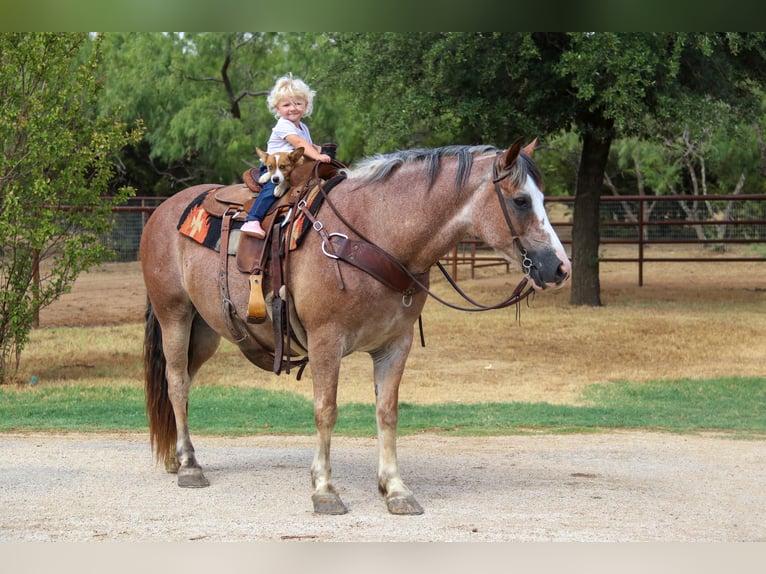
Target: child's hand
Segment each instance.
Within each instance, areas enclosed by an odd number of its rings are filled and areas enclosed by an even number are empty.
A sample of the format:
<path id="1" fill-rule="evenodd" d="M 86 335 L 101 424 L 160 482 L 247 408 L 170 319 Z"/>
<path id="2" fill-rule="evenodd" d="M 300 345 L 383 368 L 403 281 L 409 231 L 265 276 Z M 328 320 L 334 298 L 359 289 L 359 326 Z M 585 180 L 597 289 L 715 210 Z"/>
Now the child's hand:
<path id="1" fill-rule="evenodd" d="M 319 154 L 317 158 L 317 161 L 324 163 L 328 163 L 332 161 L 332 159 L 329 155 L 325 154 Z"/>

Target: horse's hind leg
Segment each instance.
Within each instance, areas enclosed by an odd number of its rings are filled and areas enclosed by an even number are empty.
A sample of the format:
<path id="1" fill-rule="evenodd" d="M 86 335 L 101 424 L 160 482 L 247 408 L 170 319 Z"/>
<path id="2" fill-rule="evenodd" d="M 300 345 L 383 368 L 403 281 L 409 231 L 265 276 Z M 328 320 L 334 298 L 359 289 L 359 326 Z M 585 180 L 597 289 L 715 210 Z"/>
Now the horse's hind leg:
<path id="1" fill-rule="evenodd" d="M 166 372 L 168 384 L 168 395 L 172 405 L 176 421 L 177 437 L 175 452 L 175 459 L 177 464 L 178 486 L 190 488 L 206 487 L 210 483 L 204 475 L 195 455 L 195 451 L 190 438 L 188 426 L 188 403 L 189 391 L 194 377 L 203 363 L 213 355 L 221 339 L 196 315 L 191 319 L 184 319 L 167 328 L 163 325 L 163 344 L 167 363 Z"/>
<path id="2" fill-rule="evenodd" d="M 378 466 L 378 483 L 380 492 L 384 495 L 389 513 L 403 515 L 415 515 L 423 513 L 423 509 L 403 481 L 400 475 L 396 448 L 398 417 L 398 391 L 411 345 L 411 336 L 395 342 L 387 348 L 371 354 L 373 359 L 376 401 L 376 418 L 377 422 L 379 459 Z"/>

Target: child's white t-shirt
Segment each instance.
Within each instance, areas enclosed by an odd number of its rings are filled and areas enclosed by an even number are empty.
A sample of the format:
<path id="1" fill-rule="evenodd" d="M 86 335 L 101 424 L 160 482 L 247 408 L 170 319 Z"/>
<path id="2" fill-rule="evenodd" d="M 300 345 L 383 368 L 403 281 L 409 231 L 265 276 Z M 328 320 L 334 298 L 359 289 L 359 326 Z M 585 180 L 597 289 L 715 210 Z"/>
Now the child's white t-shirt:
<path id="1" fill-rule="evenodd" d="M 272 130 L 271 135 L 267 143 L 267 153 L 273 153 L 285 151 L 291 151 L 295 148 L 285 138 L 289 135 L 297 135 L 313 144 L 309 129 L 304 123 L 300 122 L 300 127 L 296 127 L 292 122 L 284 118 L 279 119 Z"/>

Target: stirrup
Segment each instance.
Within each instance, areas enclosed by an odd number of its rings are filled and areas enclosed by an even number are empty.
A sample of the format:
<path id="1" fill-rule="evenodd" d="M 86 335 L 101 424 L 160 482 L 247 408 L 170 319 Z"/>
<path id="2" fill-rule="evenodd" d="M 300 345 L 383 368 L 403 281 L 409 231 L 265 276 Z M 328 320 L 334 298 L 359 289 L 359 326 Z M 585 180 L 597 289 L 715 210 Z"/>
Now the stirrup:
<path id="1" fill-rule="evenodd" d="M 262 281 L 263 277 L 261 271 L 257 271 L 250 275 L 250 293 L 247 312 L 247 322 L 253 324 L 258 324 L 264 322 L 266 318 L 266 308 L 263 293 Z"/>

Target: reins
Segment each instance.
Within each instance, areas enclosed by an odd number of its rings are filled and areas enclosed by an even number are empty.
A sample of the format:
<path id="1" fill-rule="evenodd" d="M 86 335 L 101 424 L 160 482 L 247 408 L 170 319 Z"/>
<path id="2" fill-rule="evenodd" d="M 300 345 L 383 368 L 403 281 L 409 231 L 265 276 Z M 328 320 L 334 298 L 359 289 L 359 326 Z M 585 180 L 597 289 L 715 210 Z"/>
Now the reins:
<path id="1" fill-rule="evenodd" d="M 507 299 L 493 305 L 484 305 L 476 301 L 465 293 L 450 276 L 442 264 L 438 260 L 436 264 L 451 286 L 464 300 L 470 303 L 473 307 L 465 307 L 451 303 L 438 296 L 419 280 L 416 275 L 399 262 L 396 258 L 380 248 L 368 239 L 349 222 L 337 209 L 320 183 L 318 187 L 324 197 L 324 201 L 343 224 L 361 239 L 375 248 L 382 255 L 386 257 L 410 279 L 413 285 L 442 304 L 450 308 L 461 311 L 472 312 L 486 311 L 505 308 L 513 305 L 517 306 L 534 292 L 534 288 L 529 285 L 529 272 L 531 268 L 531 263 L 517 233 L 516 233 L 505 203 L 499 183 L 510 175 L 510 170 L 506 170 L 502 173 L 498 173 L 497 160 L 493 164 L 493 183 L 505 219 L 513 239 L 522 257 L 522 265 L 525 275 Z M 323 242 L 323 251 L 327 257 L 338 258 L 332 250 L 331 241 Z M 408 298 L 410 303 L 414 290 L 403 291 L 403 304 Z M 319 232 L 323 231 L 323 227 L 320 222 L 316 221 L 313 227 Z M 325 249 L 325 242 L 329 246 L 330 252 Z M 303 206 L 299 204 L 297 209 L 302 210 Z"/>

